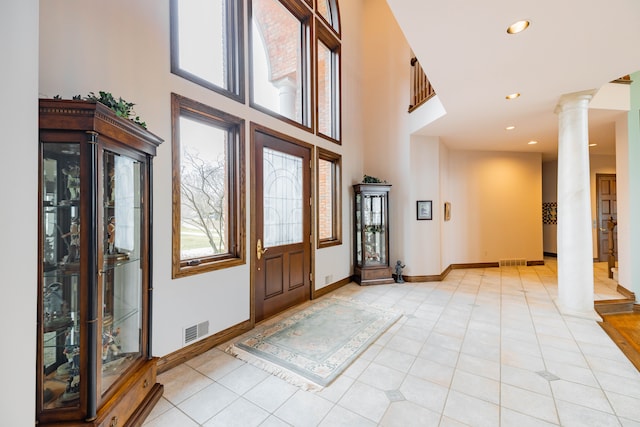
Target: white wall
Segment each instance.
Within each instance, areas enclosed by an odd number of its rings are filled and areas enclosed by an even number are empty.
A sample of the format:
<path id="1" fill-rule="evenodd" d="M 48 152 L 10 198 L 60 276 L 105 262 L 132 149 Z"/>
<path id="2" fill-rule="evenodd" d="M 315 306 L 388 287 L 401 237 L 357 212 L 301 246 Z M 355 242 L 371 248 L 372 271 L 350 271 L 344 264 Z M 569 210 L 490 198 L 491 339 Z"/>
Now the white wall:
<path id="1" fill-rule="evenodd" d="M 632 291 L 632 266 L 634 261 L 631 255 L 631 232 L 632 228 L 630 212 L 631 195 L 630 190 L 630 176 L 629 137 L 629 122 L 628 117 L 622 117 L 616 121 L 615 127 L 616 137 L 616 179 L 617 193 L 621 196 L 617 198 L 617 221 L 618 223 L 616 228 L 618 240 L 618 283 L 627 289 Z"/>
<path id="2" fill-rule="evenodd" d="M 407 110 L 409 103 L 409 71 L 410 49 L 385 0 L 367 0 L 363 11 L 364 59 L 362 71 L 363 87 L 368 88 L 363 97 L 362 111 L 364 119 L 364 141 L 363 145 L 364 173 L 386 180 L 392 185 L 390 192 L 390 260 L 393 265 L 398 259 L 405 260 L 409 251 L 409 230 L 404 224 L 415 219 L 415 201 L 410 198 L 411 177 L 408 166 L 410 162 L 410 142 L 408 130 L 409 117 Z M 363 176 L 359 176 L 356 182 L 360 182 Z M 341 1 L 341 7 L 348 1 Z"/>
<path id="3" fill-rule="evenodd" d="M 525 153 L 462 151 L 449 151 L 449 180 L 446 197 L 451 203 L 451 220 L 447 227 L 447 239 L 450 245 L 450 253 L 455 255 L 455 263 L 469 263 L 494 262 L 504 259 L 524 258 L 529 261 L 543 259 L 542 240 L 542 188 L 541 155 Z"/>
<path id="4" fill-rule="evenodd" d="M 506 258 L 542 259 L 541 178 L 541 156 L 537 154 L 470 152 L 450 152 L 437 138 L 415 135 L 411 136 L 412 130 L 421 128 L 416 118 L 432 119 L 446 113 L 437 99 L 430 101 L 413 113 L 408 114 L 410 75 L 409 62 L 411 51 L 385 0 L 369 0 L 365 9 L 364 32 L 369 49 L 364 49 L 364 88 L 371 88 L 364 95 L 365 132 L 363 150 L 365 173 L 387 180 L 392 184 L 391 194 L 390 261 L 402 260 L 407 264 L 403 274 L 411 276 L 440 274 L 448 265 L 457 263 L 493 262 Z M 434 221 L 416 221 L 416 200 L 433 200 Z M 445 222 L 441 219 L 444 201 L 452 202 L 452 221 Z"/>
<path id="5" fill-rule="evenodd" d="M 619 176 L 618 181 L 622 181 L 625 177 L 624 188 L 618 187 L 618 192 L 627 195 L 623 205 L 618 204 L 618 238 L 620 251 L 619 266 L 619 283 L 640 296 L 640 264 L 637 257 L 640 252 L 640 200 L 640 142 L 640 71 L 631 75 L 631 100 L 626 129 L 624 127 L 624 120 L 616 124 L 616 132 L 627 137 L 627 143 L 624 147 L 620 147 L 624 142 L 616 145 L 620 157 L 617 163 L 619 170 Z M 627 155 L 622 158 L 622 151 Z"/>
<path id="6" fill-rule="evenodd" d="M 0 125 L 3 135 L 3 154 L 0 158 L 0 198 L 3 202 L 1 218 L 3 224 L 0 266 L 2 277 L 0 284 L 4 303 L 0 315 L 0 322 L 3 326 L 3 349 L 0 353 L 0 364 L 3 368 L 3 386 L 0 392 L 0 425 L 20 427 L 33 426 L 35 413 L 36 357 L 35 345 L 36 341 L 37 275 L 38 256 L 37 241 L 38 199 L 38 135 L 37 131 L 38 115 L 38 0 L 11 0 L 0 3 L 0 54 L 3 60 L 0 90 L 5 101 L 0 106 Z"/>
<path id="7" fill-rule="evenodd" d="M 440 197 L 440 144 L 439 139 L 434 137 L 411 136 L 410 163 L 410 202 L 414 206 L 409 206 L 407 210 L 410 218 L 403 224 L 408 231 L 409 247 L 404 260 L 406 267 L 403 273 L 410 276 L 437 275 L 442 272 L 441 259 L 441 246 L 440 233 L 442 218 L 442 201 Z M 432 200 L 432 220 L 416 220 L 417 211 L 416 200 Z"/>
<path id="8" fill-rule="evenodd" d="M 343 45 L 343 145 L 337 145 L 257 111 L 237 102 L 196 85 L 170 73 L 169 38 L 169 2 L 152 0 L 95 2 L 80 0 L 49 0 L 41 4 L 40 92 L 49 96 L 59 94 L 64 98 L 105 90 L 136 104 L 136 111 L 147 123 L 150 131 L 164 139 L 154 163 L 154 258 L 153 273 L 154 287 L 153 354 L 163 356 L 182 347 L 183 327 L 209 320 L 212 334 L 247 320 L 250 315 L 250 264 L 175 280 L 171 280 L 171 148 L 170 93 L 175 92 L 245 119 L 247 128 L 245 145 L 247 178 L 247 247 L 249 252 L 249 172 L 249 125 L 252 121 L 343 155 L 343 245 L 317 250 L 314 255 L 317 287 L 326 286 L 325 279 L 329 275 L 335 282 L 350 276 L 351 242 L 351 184 L 363 174 L 361 155 L 362 127 L 362 113 L 359 109 L 362 94 L 361 33 L 363 4 L 361 0 L 341 2 L 342 26 L 346 41 Z M 117 30 L 106 31 L 113 23 L 117 23 Z M 250 63 L 245 49 L 245 64 Z"/>
<path id="9" fill-rule="evenodd" d="M 364 114 L 362 107 L 363 91 L 362 71 L 364 34 L 363 25 L 363 0 L 340 1 L 340 10 L 342 26 L 342 79 L 342 95 L 343 121 L 342 125 L 343 141 L 341 147 L 321 139 L 316 140 L 316 144 L 331 151 L 341 153 L 343 157 L 342 178 L 343 182 L 342 201 L 342 230 L 343 244 L 317 250 L 315 254 L 315 288 L 319 289 L 326 286 L 328 281 L 334 282 L 350 277 L 353 271 L 352 225 L 353 221 L 353 195 L 352 184 L 360 182 L 363 174 L 363 152 Z"/>

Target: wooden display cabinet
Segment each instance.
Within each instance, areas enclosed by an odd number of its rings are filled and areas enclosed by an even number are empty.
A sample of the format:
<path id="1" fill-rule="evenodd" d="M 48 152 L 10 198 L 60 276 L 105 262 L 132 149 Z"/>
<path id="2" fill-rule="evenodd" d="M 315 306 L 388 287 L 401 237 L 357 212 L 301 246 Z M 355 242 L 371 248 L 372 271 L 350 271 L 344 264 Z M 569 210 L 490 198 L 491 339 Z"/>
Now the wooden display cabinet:
<path id="1" fill-rule="evenodd" d="M 388 217 L 390 184 L 369 184 L 361 183 L 353 186 L 355 195 L 354 212 L 354 249 L 355 253 L 354 280 L 361 285 L 382 284 L 393 283 L 392 270 L 389 264 L 389 226 Z"/>
<path id="2" fill-rule="evenodd" d="M 156 361 L 150 354 L 150 316 L 152 300 L 151 269 L 151 195 L 152 159 L 162 140 L 135 123 L 119 117 L 104 105 L 96 102 L 40 99 L 39 104 L 39 200 L 39 274 L 36 424 L 40 426 L 100 426 L 117 427 L 141 424 L 163 392 L 163 386 L 156 382 Z"/>

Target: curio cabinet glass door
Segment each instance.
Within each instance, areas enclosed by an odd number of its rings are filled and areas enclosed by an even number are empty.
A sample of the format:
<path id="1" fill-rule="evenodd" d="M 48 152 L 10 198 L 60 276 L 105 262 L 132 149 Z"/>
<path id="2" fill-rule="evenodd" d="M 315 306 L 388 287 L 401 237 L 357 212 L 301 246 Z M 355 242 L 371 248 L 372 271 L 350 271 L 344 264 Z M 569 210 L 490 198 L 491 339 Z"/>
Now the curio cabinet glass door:
<path id="1" fill-rule="evenodd" d="M 40 259 L 38 323 L 37 425 L 85 425 L 114 427 L 141 423 L 162 394 L 162 386 L 156 383 L 156 362 L 150 351 L 150 318 L 152 291 L 150 270 L 151 262 L 151 177 L 152 159 L 161 140 L 138 125 L 119 117 L 101 103 L 81 101 L 40 100 L 40 225 L 39 229 Z"/>
<path id="2" fill-rule="evenodd" d="M 354 209 L 354 235 L 355 262 L 354 273 L 355 281 L 362 285 L 394 283 L 389 262 L 389 224 L 388 220 L 389 200 L 389 192 L 391 185 L 387 184 L 363 184 L 353 185 L 355 198 Z"/>

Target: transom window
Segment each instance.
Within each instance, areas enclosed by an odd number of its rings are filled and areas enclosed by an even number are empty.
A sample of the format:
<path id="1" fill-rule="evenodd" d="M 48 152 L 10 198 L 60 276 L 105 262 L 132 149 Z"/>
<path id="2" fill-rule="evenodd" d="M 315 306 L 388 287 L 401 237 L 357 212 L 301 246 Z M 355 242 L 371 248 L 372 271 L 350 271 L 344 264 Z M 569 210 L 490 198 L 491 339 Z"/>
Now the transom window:
<path id="1" fill-rule="evenodd" d="M 341 109 L 340 102 L 340 44 L 333 34 L 318 21 L 316 27 L 317 40 L 316 47 L 317 56 L 316 69 L 317 97 L 317 133 L 322 136 L 329 138 L 339 143 L 341 130 L 340 125 L 340 113 Z"/>
<path id="2" fill-rule="evenodd" d="M 213 90 L 244 102 L 243 83 L 244 79 L 242 59 L 243 55 L 243 24 L 242 1 L 234 0 L 171 0 L 171 69 L 173 73 Z"/>
<path id="3" fill-rule="evenodd" d="M 278 0 L 251 0 L 251 15 L 252 105 L 276 114 L 306 127 L 311 127 L 309 104 L 311 100 L 309 94 L 310 73 L 308 60 L 310 25 L 310 10 L 294 1 L 282 3 Z"/>
<path id="4" fill-rule="evenodd" d="M 339 10 L 337 0 L 246 0 L 248 9 L 250 62 L 250 106 L 338 143 L 341 137 L 340 38 Z M 171 0 L 171 71 L 175 74 L 244 103 L 244 53 L 245 42 L 243 26 L 245 0 Z"/>
<path id="5" fill-rule="evenodd" d="M 176 94 L 172 94 L 173 160 L 173 266 L 172 270 L 174 278 L 244 263 L 244 199 L 244 120 L 235 117 Z"/>

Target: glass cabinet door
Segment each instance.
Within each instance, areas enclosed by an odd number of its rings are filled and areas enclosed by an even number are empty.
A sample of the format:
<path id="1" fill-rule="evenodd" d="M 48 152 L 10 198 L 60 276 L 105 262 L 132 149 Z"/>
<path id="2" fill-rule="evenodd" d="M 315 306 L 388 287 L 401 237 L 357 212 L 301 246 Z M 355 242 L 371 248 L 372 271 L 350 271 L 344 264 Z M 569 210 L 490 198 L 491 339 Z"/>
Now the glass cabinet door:
<path id="1" fill-rule="evenodd" d="M 386 195 L 382 194 L 368 193 L 363 193 L 363 215 L 364 245 L 365 252 L 364 261 L 364 265 L 387 265 L 386 242 Z"/>
<path id="2" fill-rule="evenodd" d="M 355 216 L 356 214 L 355 223 L 355 230 L 356 254 L 356 265 L 362 265 L 362 239 L 361 214 L 361 193 L 355 193 Z"/>
<path id="3" fill-rule="evenodd" d="M 80 264 L 83 252 L 80 246 L 80 146 L 76 143 L 42 143 L 42 156 L 40 160 L 41 176 L 41 255 L 42 263 L 40 283 L 41 289 L 41 304 L 39 308 L 42 340 L 40 352 L 42 387 L 40 406 L 44 409 L 78 407 L 80 402 L 80 312 L 79 304 Z"/>
<path id="4" fill-rule="evenodd" d="M 102 268 L 99 273 L 101 279 L 102 333 L 100 354 L 101 362 L 101 391 L 103 395 L 143 353 L 142 340 L 143 316 L 143 268 L 141 257 L 143 238 L 142 188 L 143 180 L 141 163 L 129 157 L 105 150 L 103 155 L 102 212 L 103 235 Z"/>

